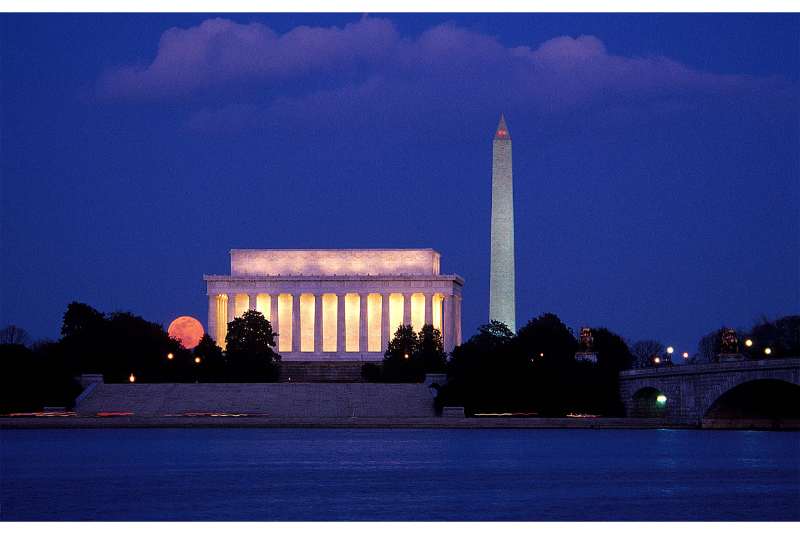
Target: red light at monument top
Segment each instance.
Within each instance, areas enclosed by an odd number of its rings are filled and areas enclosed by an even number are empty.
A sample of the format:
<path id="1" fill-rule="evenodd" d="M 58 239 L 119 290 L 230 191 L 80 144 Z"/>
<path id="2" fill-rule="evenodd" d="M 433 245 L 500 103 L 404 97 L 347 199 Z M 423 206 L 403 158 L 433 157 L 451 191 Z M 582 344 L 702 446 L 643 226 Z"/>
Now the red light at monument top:
<path id="1" fill-rule="evenodd" d="M 200 340 L 204 334 L 204 329 L 201 323 L 195 318 L 188 316 L 181 316 L 172 321 L 168 328 L 168 332 L 169 336 L 179 341 L 184 348 L 191 349 L 195 347 L 199 344 Z"/>

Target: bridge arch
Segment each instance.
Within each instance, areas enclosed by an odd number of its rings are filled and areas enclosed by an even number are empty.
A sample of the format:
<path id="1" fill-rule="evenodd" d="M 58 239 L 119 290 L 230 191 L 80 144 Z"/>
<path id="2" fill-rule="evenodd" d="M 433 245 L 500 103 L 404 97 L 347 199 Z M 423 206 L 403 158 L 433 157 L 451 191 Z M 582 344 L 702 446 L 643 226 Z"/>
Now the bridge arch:
<path id="1" fill-rule="evenodd" d="M 703 417 L 709 419 L 800 419 L 800 385 L 786 380 L 771 378 L 760 378 L 741 381 L 724 391 L 705 406 Z"/>
<path id="2" fill-rule="evenodd" d="M 633 417 L 664 417 L 667 413 L 669 399 L 665 392 L 653 386 L 646 386 L 635 391 L 631 398 L 628 416 Z"/>

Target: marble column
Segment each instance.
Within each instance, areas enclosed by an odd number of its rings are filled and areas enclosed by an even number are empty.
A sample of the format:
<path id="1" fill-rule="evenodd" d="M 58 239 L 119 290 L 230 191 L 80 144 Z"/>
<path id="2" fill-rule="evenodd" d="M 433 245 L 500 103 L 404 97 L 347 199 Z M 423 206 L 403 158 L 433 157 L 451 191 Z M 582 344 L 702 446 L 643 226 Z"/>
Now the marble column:
<path id="1" fill-rule="evenodd" d="M 257 308 L 257 294 L 252 293 L 254 294 L 248 294 L 248 309 L 251 310 L 256 310 Z"/>
<path id="2" fill-rule="evenodd" d="M 271 294 L 270 297 L 270 301 L 269 320 L 272 326 L 273 331 L 276 335 L 279 331 L 278 318 L 278 294 Z"/>
<path id="3" fill-rule="evenodd" d="M 381 323 L 381 343 L 383 352 L 387 348 L 388 344 L 391 339 L 393 334 L 390 330 L 389 315 L 389 294 L 387 293 L 381 296 L 382 300 Z"/>
<path id="4" fill-rule="evenodd" d="M 235 317 L 235 310 L 236 294 L 228 294 L 227 307 L 227 322 L 232 322 Z"/>
<path id="5" fill-rule="evenodd" d="M 323 349 L 323 328 L 322 305 L 322 294 L 316 294 L 315 297 L 314 331 L 314 353 L 322 353 Z"/>
<path id="6" fill-rule="evenodd" d="M 337 343 L 336 347 L 339 354 L 343 354 L 346 350 L 346 336 L 345 313 L 345 293 L 337 294 Z"/>
<path id="7" fill-rule="evenodd" d="M 361 293 L 359 296 L 360 301 L 359 326 L 359 346 L 360 352 L 364 353 L 368 352 L 368 293 Z"/>
<path id="8" fill-rule="evenodd" d="M 300 293 L 292 294 L 292 352 L 300 352 Z"/>
<path id="9" fill-rule="evenodd" d="M 217 330 L 217 295 L 208 295 L 208 320 L 207 325 L 208 329 L 208 333 L 216 342 L 218 333 Z"/>
<path id="10" fill-rule="evenodd" d="M 453 312 L 454 308 L 453 295 L 445 295 L 444 300 L 443 312 L 444 328 L 443 339 L 445 352 L 452 352 L 454 345 L 454 314 Z"/>
<path id="11" fill-rule="evenodd" d="M 411 325 L 411 297 L 412 293 L 403 293 L 403 325 Z"/>
<path id="12" fill-rule="evenodd" d="M 462 311 L 462 297 L 459 295 L 455 295 L 455 313 L 454 328 L 455 332 L 454 339 L 454 345 L 457 346 L 462 344 L 462 331 L 461 327 Z"/>
<path id="13" fill-rule="evenodd" d="M 424 309 L 424 325 L 432 325 L 432 304 L 433 294 L 425 293 L 424 296 L 425 300 Z"/>

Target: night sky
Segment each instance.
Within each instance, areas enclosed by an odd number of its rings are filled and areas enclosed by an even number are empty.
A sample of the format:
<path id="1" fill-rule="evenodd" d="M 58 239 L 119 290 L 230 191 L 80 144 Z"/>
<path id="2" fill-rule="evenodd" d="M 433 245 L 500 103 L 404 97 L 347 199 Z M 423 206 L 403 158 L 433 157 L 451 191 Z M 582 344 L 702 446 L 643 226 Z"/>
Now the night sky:
<path id="1" fill-rule="evenodd" d="M 197 15 L 72 15 L 0 15 L 2 175 L 0 326 L 14 322 L 36 338 L 58 338 L 62 314 L 70 300 L 83 301 L 103 311 L 128 310 L 165 325 L 180 314 L 207 319 L 204 274 L 228 274 L 230 248 L 358 248 L 430 247 L 442 252 L 442 271 L 465 277 L 463 313 L 465 338 L 488 318 L 491 141 L 500 111 L 505 113 L 513 140 L 514 158 L 518 325 L 547 310 L 558 314 L 569 327 L 606 326 L 632 340 L 654 338 L 692 353 L 700 336 L 722 325 L 747 328 L 763 315 L 773 319 L 800 309 L 800 81 L 800 15 Z"/>

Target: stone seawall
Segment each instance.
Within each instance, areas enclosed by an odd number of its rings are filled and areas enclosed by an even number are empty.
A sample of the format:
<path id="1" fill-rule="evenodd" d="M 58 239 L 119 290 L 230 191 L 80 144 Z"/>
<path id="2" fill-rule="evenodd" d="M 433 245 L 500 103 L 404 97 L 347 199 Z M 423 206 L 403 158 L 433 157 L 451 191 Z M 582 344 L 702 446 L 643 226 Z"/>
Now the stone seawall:
<path id="1" fill-rule="evenodd" d="M 130 413 L 138 417 L 152 417 L 175 416 L 193 413 L 247 414 L 279 418 L 410 418 L 435 416 L 431 389 L 423 384 L 320 383 L 242 383 L 171 384 L 98 384 L 90 394 L 80 399 L 75 409 L 79 416 L 93 416 L 102 412 Z"/>

